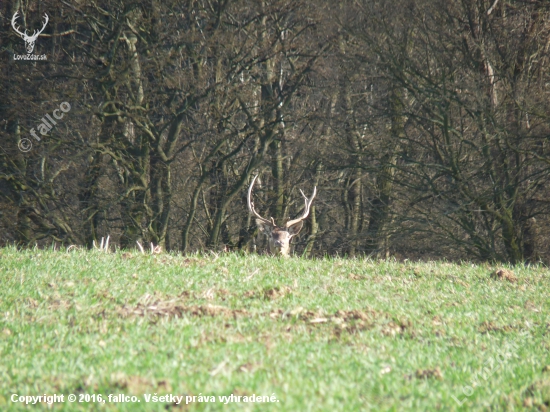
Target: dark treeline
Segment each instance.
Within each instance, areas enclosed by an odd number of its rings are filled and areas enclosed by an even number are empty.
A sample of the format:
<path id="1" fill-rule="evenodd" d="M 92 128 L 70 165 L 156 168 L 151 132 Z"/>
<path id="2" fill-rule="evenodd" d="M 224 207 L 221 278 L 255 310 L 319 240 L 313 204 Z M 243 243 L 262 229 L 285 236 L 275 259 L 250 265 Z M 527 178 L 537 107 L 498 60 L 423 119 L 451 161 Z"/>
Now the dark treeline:
<path id="1" fill-rule="evenodd" d="M 294 242 L 295 253 L 306 256 L 339 255 L 432 259 L 436 258 L 522 262 L 549 261 L 550 197 L 550 2 L 543 0 L 165 0 L 5 1 L 0 6 L 0 244 L 45 245 L 53 242 L 88 246 L 107 235 L 121 248 L 134 248 L 138 241 L 187 252 L 205 249 L 251 250 L 258 231 L 247 210 L 246 190 L 254 175 L 261 174 L 255 191 L 256 209 L 280 223 L 299 214 L 304 203 L 298 189 L 310 194 L 315 185 L 319 191 L 304 230 Z M 24 42 L 10 24 L 16 10 L 18 28 L 30 34 L 43 26 L 45 12 L 50 18 L 32 53 L 47 56 L 47 61 L 25 61 L 13 56 L 28 54 Z M 65 102 L 71 106 L 45 136 L 39 133 L 41 123 Z"/>

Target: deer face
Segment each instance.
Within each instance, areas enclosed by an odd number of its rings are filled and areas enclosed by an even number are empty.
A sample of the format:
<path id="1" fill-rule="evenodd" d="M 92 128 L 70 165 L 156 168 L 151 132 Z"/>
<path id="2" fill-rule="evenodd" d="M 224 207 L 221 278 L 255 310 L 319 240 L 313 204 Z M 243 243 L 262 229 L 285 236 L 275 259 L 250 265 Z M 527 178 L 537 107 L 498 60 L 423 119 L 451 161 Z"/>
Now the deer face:
<path id="1" fill-rule="evenodd" d="M 299 233 L 303 226 L 303 220 L 289 227 L 279 227 L 271 223 L 266 223 L 256 218 L 256 222 L 262 233 L 264 233 L 268 240 L 269 252 L 275 255 L 287 257 L 290 255 L 290 244 L 292 237 Z"/>
<path id="2" fill-rule="evenodd" d="M 28 54 L 30 54 L 33 52 L 36 40 L 36 39 L 32 37 L 27 37 L 29 38 L 24 38 L 24 40 L 26 44 L 26 47 L 25 45 Z"/>
<path id="3" fill-rule="evenodd" d="M 273 218 L 269 220 L 262 217 L 255 211 L 254 204 L 251 199 L 251 195 L 253 186 L 257 177 L 256 175 L 253 180 L 248 191 L 248 203 L 249 209 L 256 219 L 256 222 L 262 233 L 266 236 L 268 241 L 269 253 L 286 257 L 290 256 L 290 244 L 292 237 L 296 235 L 301 231 L 304 221 L 309 214 L 311 205 L 316 193 L 316 188 L 309 199 L 300 191 L 305 200 L 305 205 L 303 215 L 296 219 L 288 221 L 284 226 L 277 226 Z"/>

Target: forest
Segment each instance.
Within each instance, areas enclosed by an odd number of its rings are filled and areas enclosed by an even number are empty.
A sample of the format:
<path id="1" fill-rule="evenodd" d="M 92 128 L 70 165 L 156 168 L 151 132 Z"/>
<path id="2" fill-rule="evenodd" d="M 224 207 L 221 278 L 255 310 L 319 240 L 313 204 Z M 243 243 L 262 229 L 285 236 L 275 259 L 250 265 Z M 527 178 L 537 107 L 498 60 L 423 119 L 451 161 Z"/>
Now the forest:
<path id="1" fill-rule="evenodd" d="M 305 257 L 346 256 L 424 260 L 525 263 L 550 262 L 550 70 L 550 2 L 542 0 L 134 0 L 7 0 L 0 8 L 0 245 L 78 247 L 91 248 L 109 235 L 112 246 L 136 249 L 136 242 L 170 251 L 261 251 L 263 244 L 247 204 L 247 188 L 258 174 L 254 193 L 256 210 L 280 224 L 301 214 L 304 206 L 300 192 L 318 191 L 304 228 L 293 241 L 294 254 Z"/>

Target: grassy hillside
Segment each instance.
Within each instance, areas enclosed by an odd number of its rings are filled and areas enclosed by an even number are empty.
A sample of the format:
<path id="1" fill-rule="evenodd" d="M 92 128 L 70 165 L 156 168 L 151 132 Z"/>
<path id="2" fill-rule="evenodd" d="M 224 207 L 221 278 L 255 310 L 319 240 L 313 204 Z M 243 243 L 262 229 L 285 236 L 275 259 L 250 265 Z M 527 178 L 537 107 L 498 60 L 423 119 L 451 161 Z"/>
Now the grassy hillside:
<path id="1" fill-rule="evenodd" d="M 54 410 L 160 411 L 171 410 L 282 410 L 287 411 L 418 410 L 545 410 L 550 407 L 550 272 L 544 267 L 513 267 L 495 274 L 496 267 L 442 263 L 405 263 L 336 259 L 317 260 L 287 259 L 229 254 L 217 256 L 142 255 L 135 252 L 102 253 L 98 251 L 59 251 L 0 249 L 0 410 L 30 410 L 19 402 L 12 402 L 13 396 L 64 394 L 64 402 L 52 405 Z M 110 402 L 107 395 L 135 396 L 135 402 Z M 242 402 L 253 394 L 268 397 L 269 403 Z M 185 396 L 179 406 L 169 397 L 153 403 L 153 396 Z M 67 400 L 69 393 L 78 396 L 74 404 Z M 44 402 L 33 409 L 48 409 Z M 106 403 L 98 402 L 98 393 Z"/>

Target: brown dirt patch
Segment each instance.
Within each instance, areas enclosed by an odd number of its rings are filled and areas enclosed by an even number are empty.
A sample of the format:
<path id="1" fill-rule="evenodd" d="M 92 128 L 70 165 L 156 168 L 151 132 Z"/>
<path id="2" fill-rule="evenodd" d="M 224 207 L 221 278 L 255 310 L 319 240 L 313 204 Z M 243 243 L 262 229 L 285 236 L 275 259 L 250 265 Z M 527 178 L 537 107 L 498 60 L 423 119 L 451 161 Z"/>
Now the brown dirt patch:
<path id="1" fill-rule="evenodd" d="M 272 288 L 261 290 L 252 290 L 246 291 L 243 295 L 243 297 L 251 299 L 257 299 L 275 300 L 284 297 L 292 292 L 292 288 L 288 286 L 280 286 L 282 287 L 277 286 Z"/>
<path id="2" fill-rule="evenodd" d="M 510 325 L 506 325 L 500 326 L 494 323 L 495 322 L 485 321 L 478 327 L 478 331 L 483 334 L 485 333 L 494 332 L 504 332 L 504 333 L 513 331 L 515 329 L 514 327 Z"/>
<path id="3" fill-rule="evenodd" d="M 415 373 L 416 378 L 421 379 L 429 379 L 434 378 L 439 380 L 443 380 L 443 375 L 439 367 L 435 367 L 437 368 L 431 369 L 417 370 Z"/>
<path id="4" fill-rule="evenodd" d="M 288 294 L 291 293 L 292 289 L 290 287 L 286 286 L 281 286 L 283 287 L 275 287 L 270 289 L 264 290 L 263 295 L 265 299 L 273 300 L 276 299 L 283 297 Z"/>
<path id="5" fill-rule="evenodd" d="M 188 292 L 182 294 L 178 297 L 170 299 L 164 299 L 152 298 L 151 295 L 147 295 L 140 300 L 137 305 L 133 306 L 127 305 L 121 307 L 116 311 L 123 317 L 141 317 L 148 316 L 157 318 L 160 317 L 181 317 L 185 314 L 198 317 L 209 316 L 237 317 L 239 315 L 243 315 L 248 312 L 243 309 L 232 309 L 221 306 L 208 304 L 204 305 L 185 305 L 185 299 L 189 296 Z"/>
<path id="6" fill-rule="evenodd" d="M 412 325 L 410 321 L 401 321 L 401 320 L 396 322 L 392 321 L 386 324 L 382 328 L 381 333 L 385 336 L 393 336 L 400 335 L 404 334 L 407 330 L 411 328 Z"/>
<path id="7" fill-rule="evenodd" d="M 517 278 L 513 271 L 506 269 L 500 268 L 491 273 L 491 278 L 497 280 L 505 280 L 510 282 L 513 283 L 517 282 Z"/>
<path id="8" fill-rule="evenodd" d="M 111 385 L 117 388 L 127 391 L 132 394 L 142 394 L 154 389 L 160 393 L 167 393 L 172 391 L 172 388 L 168 380 L 159 380 L 157 381 L 140 376 L 131 375 L 129 376 L 121 372 L 111 374 Z"/>
<path id="9" fill-rule="evenodd" d="M 535 382 L 526 389 L 525 393 L 526 397 L 524 399 L 523 405 L 527 407 L 537 407 L 538 410 L 547 411 L 550 406 L 550 379 L 544 379 Z"/>

